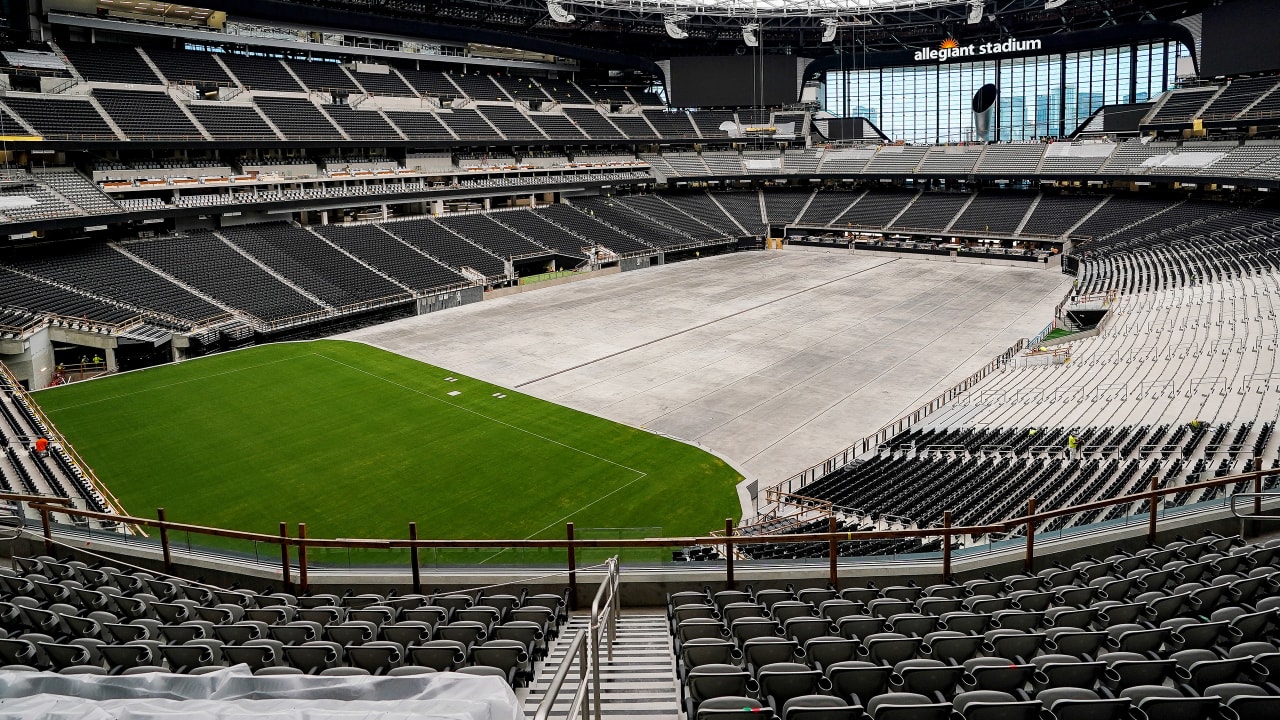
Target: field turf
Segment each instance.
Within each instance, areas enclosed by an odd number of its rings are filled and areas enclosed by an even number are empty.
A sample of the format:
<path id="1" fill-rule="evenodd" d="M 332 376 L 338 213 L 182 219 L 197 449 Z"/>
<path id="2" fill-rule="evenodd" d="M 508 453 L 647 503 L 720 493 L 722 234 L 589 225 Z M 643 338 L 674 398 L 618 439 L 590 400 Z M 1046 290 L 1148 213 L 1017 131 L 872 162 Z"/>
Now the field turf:
<path id="1" fill-rule="evenodd" d="M 317 341 L 263 346 L 39 392 L 34 397 L 129 513 L 151 517 L 163 505 L 169 520 L 275 534 L 280 521 L 307 523 L 308 537 L 406 537 L 408 521 L 416 521 L 422 538 L 516 539 L 564 537 L 564 523 L 574 521 L 580 536 L 611 537 L 704 534 L 741 514 L 733 485 L 742 478 L 721 460 L 694 447 L 489 384 L 358 343 Z"/>

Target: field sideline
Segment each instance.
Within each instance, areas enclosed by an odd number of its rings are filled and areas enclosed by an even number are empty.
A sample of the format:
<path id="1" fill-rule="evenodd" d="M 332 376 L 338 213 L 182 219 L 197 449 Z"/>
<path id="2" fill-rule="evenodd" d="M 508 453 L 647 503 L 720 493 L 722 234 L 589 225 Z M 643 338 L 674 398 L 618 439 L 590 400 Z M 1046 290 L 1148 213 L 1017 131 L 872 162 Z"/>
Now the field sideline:
<path id="1" fill-rule="evenodd" d="M 307 523 L 309 537 L 405 537 L 408 522 L 417 521 L 421 538 L 562 538 L 566 521 L 591 534 L 591 528 L 644 528 L 643 536 L 704 534 L 741 514 L 734 486 L 742 478 L 720 459 L 692 446 L 534 398 L 362 344 L 339 340 L 269 345 L 43 391 L 34 398 L 130 513 L 151 517 L 163 505 L 170 520 L 275 534 L 280 521 Z"/>

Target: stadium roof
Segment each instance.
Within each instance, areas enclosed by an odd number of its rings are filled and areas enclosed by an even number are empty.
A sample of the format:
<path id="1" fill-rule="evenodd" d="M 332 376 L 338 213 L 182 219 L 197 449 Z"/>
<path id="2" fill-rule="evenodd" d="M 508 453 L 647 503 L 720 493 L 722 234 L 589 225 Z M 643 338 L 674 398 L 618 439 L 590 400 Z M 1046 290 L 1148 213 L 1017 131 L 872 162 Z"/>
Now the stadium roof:
<path id="1" fill-rule="evenodd" d="M 325 27 L 518 48 L 618 66 L 641 67 L 647 61 L 683 55 L 743 54 L 743 24 L 759 23 L 758 35 L 763 52 L 818 58 L 842 52 L 872 53 L 904 51 L 933 46 L 948 38 L 967 43 L 1016 37 L 1044 37 L 1092 31 L 1113 31 L 1142 26 L 1162 26 L 1203 10 L 1212 0 L 1069 0 L 1063 5 L 1046 9 L 1046 0 L 983 0 L 981 17 L 975 17 L 969 0 L 222 0 L 201 0 L 201 4 L 239 17 L 291 23 L 306 22 Z M 665 27 L 675 14 L 687 38 L 672 38 Z M 823 39 L 827 24 L 836 21 L 845 26 L 834 42 Z M 570 21 L 557 23 L 551 13 L 559 13 Z"/>
<path id="2" fill-rule="evenodd" d="M 827 17 L 836 18 L 894 11 L 908 11 L 952 5 L 968 5 L 968 0 L 572 0 L 571 4 L 576 6 L 612 9 L 642 13 L 681 13 L 746 19 L 799 16 L 804 17 Z"/>

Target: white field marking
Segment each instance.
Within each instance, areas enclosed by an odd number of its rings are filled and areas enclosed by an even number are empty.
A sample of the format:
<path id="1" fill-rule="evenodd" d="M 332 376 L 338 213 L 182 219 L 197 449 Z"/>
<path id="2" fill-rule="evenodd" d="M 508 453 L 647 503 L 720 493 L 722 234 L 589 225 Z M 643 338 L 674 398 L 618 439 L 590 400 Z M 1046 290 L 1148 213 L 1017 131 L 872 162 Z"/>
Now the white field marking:
<path id="1" fill-rule="evenodd" d="M 469 408 L 456 404 L 445 399 L 389 379 L 363 369 L 335 359 L 321 353 L 313 353 L 318 356 L 335 363 L 421 396 L 452 407 L 526 434 L 560 446 L 578 453 L 632 472 L 638 475 L 637 480 L 648 475 L 645 472 L 616 462 L 562 442 L 520 427 Z"/>
<path id="2" fill-rule="evenodd" d="M 299 359 L 308 356 L 314 356 L 318 354 L 313 352 L 235 369 L 197 377 L 122 394 L 102 398 L 77 404 L 60 407 L 52 412 L 82 407 L 108 401 L 137 395 L 156 390 L 168 388 L 221 376 Z"/>
<path id="3" fill-rule="evenodd" d="M 619 492 L 646 477 L 647 473 L 580 449 L 559 441 L 500 420 L 433 395 L 388 379 L 373 373 L 319 353 L 315 354 L 338 364 L 421 396 L 453 407 L 485 419 L 604 462 L 638 474 L 635 478 L 575 510 L 558 520 L 553 522 L 529 535 L 523 539 L 528 539 L 566 520 L 576 514 Z M 508 551 L 503 549 L 478 563 L 483 564 Z"/>
<path id="4" fill-rule="evenodd" d="M 591 502 L 586 504 L 555 521 L 532 533 L 524 538 L 526 540 L 531 539 L 538 534 L 553 527 L 565 522 L 576 514 L 592 506 L 626 488 L 644 478 L 646 475 L 639 476 Z M 511 548 L 504 548 L 481 561 L 477 564 L 484 564 L 490 561 L 504 553 L 508 552 Z"/>

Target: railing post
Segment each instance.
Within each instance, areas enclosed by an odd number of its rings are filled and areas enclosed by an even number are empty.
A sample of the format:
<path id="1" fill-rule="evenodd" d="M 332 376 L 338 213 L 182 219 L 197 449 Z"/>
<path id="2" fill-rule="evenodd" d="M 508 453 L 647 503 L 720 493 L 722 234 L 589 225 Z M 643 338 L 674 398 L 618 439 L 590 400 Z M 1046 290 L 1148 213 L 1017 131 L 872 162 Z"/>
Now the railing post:
<path id="1" fill-rule="evenodd" d="M 171 553 L 168 536 L 168 530 L 166 526 L 162 524 L 159 529 L 159 535 L 162 552 L 164 572 L 169 575 L 173 575 L 173 571 Z M 161 507 L 157 509 L 157 518 L 162 523 L 166 521 L 165 509 Z"/>
<path id="2" fill-rule="evenodd" d="M 601 695 L 600 684 L 601 680 L 600 665 L 600 630 L 597 625 L 597 618 L 593 616 L 590 622 L 590 635 L 589 639 L 591 647 L 591 694 L 595 700 L 593 710 L 594 720 L 601 720 Z"/>
<path id="3" fill-rule="evenodd" d="M 570 593 L 570 607 L 574 610 L 578 609 L 576 566 L 576 547 L 574 541 L 574 522 L 566 523 L 567 547 L 568 578 Z"/>
<path id="4" fill-rule="evenodd" d="M 943 515 L 943 562 L 942 573 L 944 582 L 948 582 L 952 579 L 951 532 L 952 514 L 950 510 L 946 510 Z"/>
<path id="5" fill-rule="evenodd" d="M 421 594 L 421 585 L 419 547 L 415 544 L 410 547 L 411 553 L 411 566 L 412 590 L 414 594 Z M 410 522 L 408 528 L 410 542 L 416 542 L 418 538 L 416 522 Z"/>
<path id="6" fill-rule="evenodd" d="M 613 572 L 610 594 L 611 598 L 611 611 L 608 629 L 609 629 L 608 661 L 613 662 L 613 651 L 617 638 L 617 623 L 620 617 L 620 600 L 618 590 L 620 579 L 619 559 L 615 556 L 612 568 Z"/>
<path id="7" fill-rule="evenodd" d="M 579 654 L 580 676 L 579 687 L 585 689 L 587 685 L 588 676 L 591 672 L 589 665 L 589 661 L 587 647 L 587 643 L 579 643 Z M 593 701 L 598 708 L 600 701 L 598 697 L 593 698 L 590 693 L 584 691 L 584 701 L 581 707 L 582 714 L 581 716 L 582 720 L 588 720 L 591 716 L 591 708 Z"/>
<path id="8" fill-rule="evenodd" d="M 734 526 L 731 518 L 725 518 L 725 544 L 726 566 L 726 589 L 735 589 L 734 570 L 733 541 L 732 542 Z"/>
<path id="9" fill-rule="evenodd" d="M 1035 515 L 1036 501 L 1035 497 L 1029 497 L 1027 503 L 1027 512 L 1028 518 L 1026 526 L 1026 551 L 1024 563 L 1025 571 L 1029 574 L 1034 572 L 1034 543 L 1035 521 L 1030 517 Z"/>
<path id="10" fill-rule="evenodd" d="M 1156 494 L 1158 490 L 1158 481 L 1157 476 L 1153 475 L 1150 482 L 1150 489 L 1151 495 L 1149 503 L 1148 542 L 1149 545 L 1154 545 L 1156 540 L 1158 505 L 1158 498 Z"/>
<path id="11" fill-rule="evenodd" d="M 1262 457 L 1255 457 L 1254 464 L 1255 474 L 1254 478 L 1253 491 L 1255 493 L 1253 515 L 1261 515 L 1262 509 L 1262 500 L 1261 495 L 1263 488 L 1263 474 Z"/>
<path id="12" fill-rule="evenodd" d="M 282 583 L 285 590 L 289 592 L 293 591 L 293 583 L 291 577 L 291 572 L 288 545 L 288 527 L 287 523 L 283 521 L 279 523 L 279 528 L 282 570 Z"/>
<path id="13" fill-rule="evenodd" d="M 837 531 L 837 521 L 834 515 L 829 516 L 828 530 L 831 535 L 829 542 L 829 582 L 832 587 L 838 589 L 837 567 L 838 551 L 838 544 L 835 535 Z"/>
<path id="14" fill-rule="evenodd" d="M 306 594 L 309 590 L 307 560 L 306 543 L 305 545 L 306 533 L 306 523 L 298 523 L 298 538 L 299 542 L 298 547 L 299 569 L 299 591 Z"/>
<path id="15" fill-rule="evenodd" d="M 44 507 L 40 508 L 44 546 L 46 555 L 52 556 L 54 551 L 51 534 L 50 519 L 50 511 Z"/>

